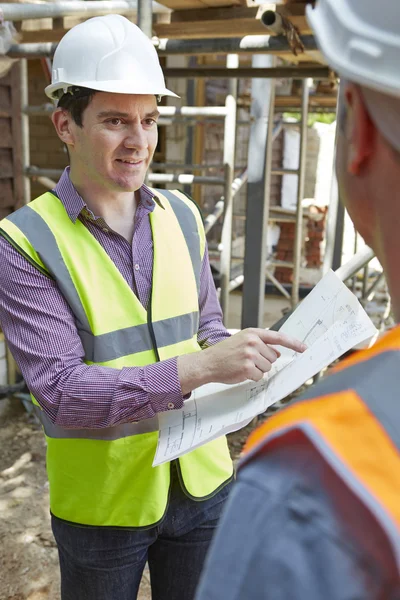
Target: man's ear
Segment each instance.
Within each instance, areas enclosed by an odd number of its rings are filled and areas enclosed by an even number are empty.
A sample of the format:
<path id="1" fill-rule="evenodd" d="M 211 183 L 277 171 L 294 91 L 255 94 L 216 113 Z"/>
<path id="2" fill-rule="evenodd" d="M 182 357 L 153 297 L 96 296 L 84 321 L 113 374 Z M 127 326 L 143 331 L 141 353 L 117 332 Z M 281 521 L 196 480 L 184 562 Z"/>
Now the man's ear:
<path id="1" fill-rule="evenodd" d="M 71 115 L 66 110 L 61 108 L 57 108 L 53 113 L 51 117 L 53 123 L 59 138 L 63 142 L 68 146 L 74 146 L 75 138 L 73 132 L 73 123 Z"/>
<path id="2" fill-rule="evenodd" d="M 346 103 L 346 120 L 345 133 L 348 145 L 347 171 L 353 175 L 358 175 L 368 162 L 373 150 L 376 139 L 376 130 L 367 110 L 360 90 L 358 86 L 352 83 L 347 83 L 344 95 L 344 100 Z"/>

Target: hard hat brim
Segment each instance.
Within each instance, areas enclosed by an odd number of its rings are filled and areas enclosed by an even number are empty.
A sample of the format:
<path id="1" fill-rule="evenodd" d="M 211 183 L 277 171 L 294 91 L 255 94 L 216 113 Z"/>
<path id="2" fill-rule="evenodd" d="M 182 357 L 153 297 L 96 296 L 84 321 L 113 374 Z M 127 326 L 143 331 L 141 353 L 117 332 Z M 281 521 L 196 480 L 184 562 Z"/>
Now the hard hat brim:
<path id="1" fill-rule="evenodd" d="M 65 88 L 68 88 L 72 86 L 88 88 L 98 91 L 122 94 L 151 95 L 158 96 L 166 96 L 179 98 L 179 96 L 166 88 L 154 88 L 152 87 L 147 90 L 141 84 L 140 90 L 131 82 L 111 80 L 112 81 L 104 81 L 100 82 L 96 81 L 64 82 L 59 82 L 48 85 L 45 89 L 45 93 L 50 99 L 55 100 L 58 98 L 56 92 Z"/>

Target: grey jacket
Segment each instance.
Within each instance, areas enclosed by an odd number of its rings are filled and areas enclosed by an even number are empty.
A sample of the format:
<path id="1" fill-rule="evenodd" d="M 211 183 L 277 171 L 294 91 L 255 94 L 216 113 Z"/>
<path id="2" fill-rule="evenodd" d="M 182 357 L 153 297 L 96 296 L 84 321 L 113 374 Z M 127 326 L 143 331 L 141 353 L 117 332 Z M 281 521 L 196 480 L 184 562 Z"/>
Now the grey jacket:
<path id="1" fill-rule="evenodd" d="M 327 464 L 301 432 L 294 432 L 289 440 L 285 439 L 285 444 L 269 450 L 267 455 L 260 455 L 240 470 L 210 551 L 195 600 L 400 600 L 400 592 L 396 569 L 388 543 L 374 517 Z"/>

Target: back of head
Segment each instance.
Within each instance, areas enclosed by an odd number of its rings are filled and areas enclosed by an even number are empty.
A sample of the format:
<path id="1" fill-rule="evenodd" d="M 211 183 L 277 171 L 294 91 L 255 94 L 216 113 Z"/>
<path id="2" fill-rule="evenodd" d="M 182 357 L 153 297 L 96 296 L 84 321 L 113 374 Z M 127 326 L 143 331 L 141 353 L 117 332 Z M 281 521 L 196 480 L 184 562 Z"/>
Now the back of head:
<path id="1" fill-rule="evenodd" d="M 347 79 L 361 86 L 365 102 L 371 117 L 382 134 L 395 149 L 400 151 L 400 70 L 398 66 L 400 51 L 400 0 L 317 0 L 315 8 L 307 7 L 307 17 L 313 29 L 319 45 L 329 65 L 333 67 L 343 79 Z"/>
<path id="2" fill-rule="evenodd" d="M 81 87 L 103 92 L 165 96 L 163 95 L 176 96 L 173 92 L 167 90 L 157 53 L 151 41 L 137 26 L 121 15 L 113 14 L 92 18 L 74 27 L 62 38 L 55 52 L 52 71 L 52 81 L 45 91 L 48 97 L 56 99 L 71 88 Z"/>

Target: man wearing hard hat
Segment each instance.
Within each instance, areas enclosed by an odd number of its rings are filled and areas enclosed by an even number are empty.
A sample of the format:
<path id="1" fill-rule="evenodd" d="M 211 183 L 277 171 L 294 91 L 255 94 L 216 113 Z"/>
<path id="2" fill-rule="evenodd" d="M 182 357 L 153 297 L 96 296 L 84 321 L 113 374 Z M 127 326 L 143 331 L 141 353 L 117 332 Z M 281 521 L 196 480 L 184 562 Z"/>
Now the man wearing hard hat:
<path id="1" fill-rule="evenodd" d="M 238 480 L 229 500 L 207 561 L 196 600 L 392 600 L 400 598 L 400 405 L 398 380 L 400 367 L 400 326 L 396 326 L 370 350 L 358 353 L 303 397 L 270 419 L 250 436 L 238 473 Z M 308 7 L 307 16 L 328 63 L 341 75 L 341 99 L 338 119 L 337 174 L 341 195 L 357 229 L 376 253 L 384 268 L 392 299 L 394 316 L 400 322 L 400 68 L 400 5 L 398 0 L 317 0 L 315 8 Z"/>
<path id="2" fill-rule="evenodd" d="M 152 468 L 157 442 L 157 413 L 182 407 L 185 395 L 207 382 L 232 383 L 261 378 L 278 356 L 270 344 L 280 343 L 301 352 L 302 344 L 277 333 L 254 329 L 230 337 L 225 329 L 209 266 L 204 231 L 198 207 L 182 193 L 149 189 L 143 182 L 157 143 L 158 97 L 176 95 L 166 89 L 157 54 L 150 40 L 123 16 L 111 15 L 88 20 L 69 31 L 59 44 L 54 59 L 51 83 L 45 93 L 57 103 L 52 119 L 57 133 L 68 149 L 70 164 L 55 188 L 0 222 L 0 319 L 7 341 L 20 367 L 46 435 L 52 525 L 60 554 L 62 600 L 134 600 L 145 564 L 149 563 L 153 598 L 157 600 L 190 600 L 193 596 L 203 561 L 232 480 L 233 470 L 225 438 L 218 439 L 173 462 Z"/>

